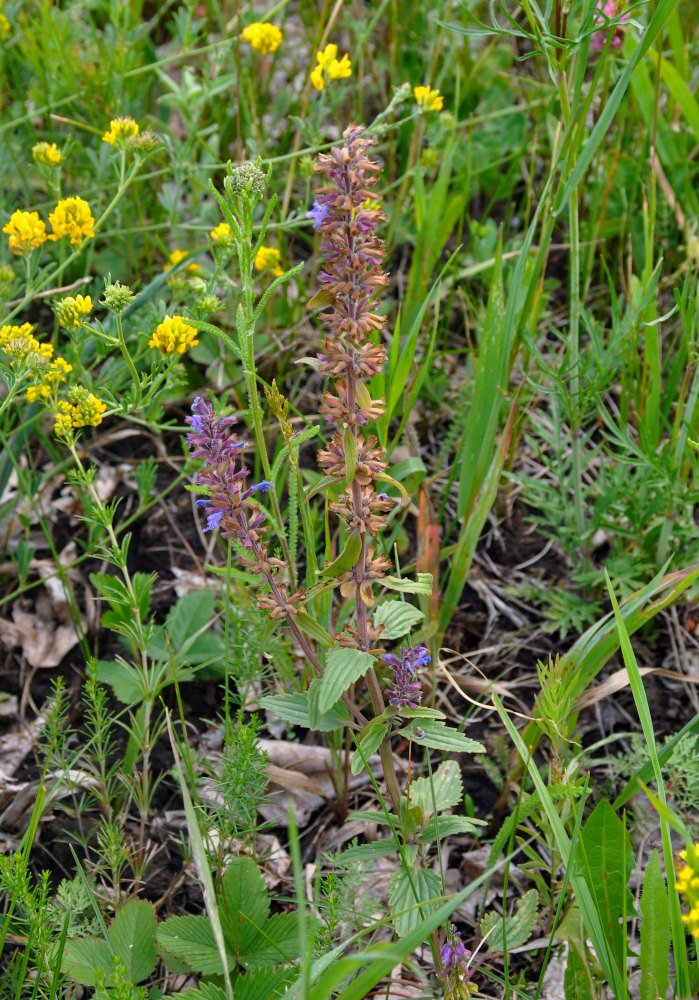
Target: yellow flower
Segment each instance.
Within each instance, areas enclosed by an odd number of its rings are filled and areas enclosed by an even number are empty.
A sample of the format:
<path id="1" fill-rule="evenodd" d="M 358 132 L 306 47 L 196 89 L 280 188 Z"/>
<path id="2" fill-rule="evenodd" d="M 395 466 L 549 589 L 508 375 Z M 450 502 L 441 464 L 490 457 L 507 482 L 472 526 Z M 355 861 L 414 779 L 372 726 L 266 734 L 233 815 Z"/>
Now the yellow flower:
<path id="1" fill-rule="evenodd" d="M 114 146 L 118 145 L 130 137 L 138 135 L 139 127 L 135 120 L 128 116 L 120 116 L 110 121 L 110 126 L 109 130 L 103 134 L 102 141 L 110 144 Z"/>
<path id="2" fill-rule="evenodd" d="M 56 357 L 50 364 L 47 369 L 37 372 L 40 381 L 27 389 L 26 398 L 29 404 L 40 400 L 46 402 L 50 399 L 52 393 L 58 383 L 67 380 L 67 375 L 73 370 L 73 366 L 60 357 Z"/>
<path id="3" fill-rule="evenodd" d="M 688 907 L 688 913 L 681 918 L 694 939 L 699 939 L 699 842 L 696 845 L 680 852 L 680 857 L 683 861 L 687 862 L 677 874 L 677 879 L 675 887 L 679 893 L 685 897 L 684 902 Z"/>
<path id="4" fill-rule="evenodd" d="M 232 232 L 229 224 L 225 222 L 221 222 L 220 224 L 210 231 L 209 236 L 214 244 L 229 245 L 232 241 Z"/>
<path id="5" fill-rule="evenodd" d="M 56 310 L 56 314 L 60 325 L 71 328 L 76 328 L 80 326 L 84 317 L 85 317 L 93 310 L 93 305 L 90 296 L 83 297 L 81 294 L 75 297 L 67 297 L 57 303 Z"/>
<path id="6" fill-rule="evenodd" d="M 52 214 L 48 218 L 54 232 L 48 238 L 54 241 L 68 236 L 71 244 L 80 245 L 85 239 L 94 237 L 94 228 L 95 222 L 88 203 L 78 196 L 60 200 Z"/>
<path id="7" fill-rule="evenodd" d="M 10 364 L 13 368 L 17 364 L 24 363 L 29 371 L 46 371 L 46 363 L 53 357 L 53 346 L 49 343 L 40 343 L 32 334 L 33 328 L 32 324 L 26 323 L 20 326 L 14 325 L 3 325 L 0 329 L 0 349 L 10 360 Z"/>
<path id="8" fill-rule="evenodd" d="M 76 428 L 89 425 L 98 426 L 102 421 L 102 416 L 107 409 L 107 405 L 82 386 L 72 386 L 68 393 L 68 397 L 71 403 L 71 418 L 72 426 Z"/>
<path id="9" fill-rule="evenodd" d="M 414 89 L 414 97 L 419 108 L 423 108 L 428 111 L 442 111 L 444 98 L 440 94 L 439 90 L 433 90 L 426 86 L 416 86 Z"/>
<path id="10" fill-rule="evenodd" d="M 172 267 L 188 256 L 188 252 L 183 250 L 175 249 L 169 254 L 168 261 L 163 267 L 163 271 L 167 271 Z M 200 265 L 194 261 L 187 265 L 187 267 L 183 270 L 190 272 L 196 272 L 200 270 Z"/>
<path id="11" fill-rule="evenodd" d="M 45 166 L 57 166 L 63 161 L 63 154 L 58 148 L 55 142 L 50 144 L 47 142 L 39 142 L 32 147 L 32 156 L 35 161 Z"/>
<path id="12" fill-rule="evenodd" d="M 276 278 L 284 273 L 280 265 L 281 255 L 278 249 L 270 247 L 261 246 L 256 255 L 254 261 L 254 266 L 257 271 L 271 271 Z"/>
<path id="13" fill-rule="evenodd" d="M 0 39 L 5 39 L 10 31 L 10 23 L 4 14 L 0 13 Z"/>
<path id="14" fill-rule="evenodd" d="M 323 75 L 326 71 L 330 79 L 346 78 L 352 76 L 351 65 L 348 55 L 344 54 L 340 60 L 337 59 L 338 47 L 334 44 L 327 44 L 323 50 L 317 51 L 316 56 L 317 64 L 311 73 L 311 81 L 316 90 L 322 91 L 324 87 L 324 79 Z"/>
<path id="15" fill-rule="evenodd" d="M 196 328 L 186 322 L 183 317 L 176 315 L 171 317 L 167 315 L 156 330 L 148 344 L 149 347 L 156 348 L 164 354 L 169 354 L 175 352 L 181 355 L 188 349 L 198 344 Z"/>
<path id="16" fill-rule="evenodd" d="M 54 433 L 60 437 L 69 437 L 72 432 L 72 407 L 66 400 L 59 400 L 54 415 Z"/>
<path id="17" fill-rule="evenodd" d="M 25 255 L 43 244 L 47 238 L 45 225 L 37 212 L 29 212 L 16 210 L 12 215 L 8 223 L 4 226 L 2 231 L 9 236 L 9 248 L 12 253 Z"/>
<path id="18" fill-rule="evenodd" d="M 243 31 L 241 35 L 242 39 L 250 44 L 255 52 L 259 52 L 262 55 L 275 52 L 280 45 L 283 37 L 280 29 L 276 26 L 267 22 L 257 22 L 249 24 Z"/>

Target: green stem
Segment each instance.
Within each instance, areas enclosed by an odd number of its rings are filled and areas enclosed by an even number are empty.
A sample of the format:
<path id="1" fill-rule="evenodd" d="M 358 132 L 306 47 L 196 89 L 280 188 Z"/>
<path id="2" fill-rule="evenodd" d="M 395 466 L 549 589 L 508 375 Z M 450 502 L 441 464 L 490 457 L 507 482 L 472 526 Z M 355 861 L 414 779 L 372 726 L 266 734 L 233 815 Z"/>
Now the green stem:
<path id="1" fill-rule="evenodd" d="M 120 350 L 125 360 L 130 371 L 131 375 L 137 394 L 140 393 L 141 387 L 140 380 L 134 364 L 127 347 L 125 340 L 122 323 L 121 315 L 117 313 L 115 317 L 117 331 Z"/>

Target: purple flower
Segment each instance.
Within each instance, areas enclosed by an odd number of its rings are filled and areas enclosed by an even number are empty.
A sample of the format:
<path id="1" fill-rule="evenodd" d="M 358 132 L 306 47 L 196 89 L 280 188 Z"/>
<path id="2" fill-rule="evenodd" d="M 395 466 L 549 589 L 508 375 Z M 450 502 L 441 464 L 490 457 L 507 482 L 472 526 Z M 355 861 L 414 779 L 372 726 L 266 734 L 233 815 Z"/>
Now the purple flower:
<path id="1" fill-rule="evenodd" d="M 215 530 L 218 528 L 220 521 L 225 511 L 221 508 L 212 510 L 208 515 L 206 527 L 202 530 L 206 531 Z"/>
<path id="2" fill-rule="evenodd" d="M 200 397 L 196 397 L 192 406 L 192 415 L 185 418 L 185 422 L 190 425 L 191 430 L 186 436 L 187 442 L 192 449 L 191 458 L 204 458 L 209 466 L 218 465 L 231 459 L 245 444 L 238 441 L 235 435 L 229 433 L 228 428 L 237 422 L 236 416 L 216 417 L 212 405 Z"/>
<path id="3" fill-rule="evenodd" d="M 620 16 L 622 5 L 618 0 L 598 0 L 597 5 L 598 13 L 595 20 L 597 29 L 592 36 L 591 43 L 591 50 L 599 53 L 605 46 L 608 24 L 615 18 L 619 18 L 615 24 L 611 44 L 611 48 L 620 49 L 623 43 L 623 27 L 621 22 L 628 20 L 630 16 L 627 11 Z"/>
<path id="4" fill-rule="evenodd" d="M 317 229 L 322 225 L 329 211 L 329 205 L 321 204 L 316 200 L 314 203 L 312 208 L 306 214 L 306 218 L 310 218 L 313 219 L 314 228 Z"/>
<path id="5" fill-rule="evenodd" d="M 271 482 L 263 480 L 250 488 L 249 492 L 252 493 L 259 491 L 266 493 L 273 488 L 273 484 Z"/>
<path id="6" fill-rule="evenodd" d="M 448 937 L 440 950 L 440 956 L 441 968 L 438 972 L 438 976 L 444 981 L 444 996 L 459 997 L 470 997 L 476 990 L 475 984 L 469 981 L 469 969 L 468 960 L 472 954 L 464 946 L 458 931 L 450 927 Z"/>
<path id="7" fill-rule="evenodd" d="M 432 660 L 425 646 L 417 646 L 409 648 L 402 647 L 400 658 L 394 654 L 385 654 L 384 661 L 393 669 L 395 676 L 395 682 L 393 687 L 385 690 L 390 704 L 396 707 L 405 707 L 416 709 L 419 705 L 421 698 L 421 683 L 415 676 L 418 669 L 428 664 Z"/>

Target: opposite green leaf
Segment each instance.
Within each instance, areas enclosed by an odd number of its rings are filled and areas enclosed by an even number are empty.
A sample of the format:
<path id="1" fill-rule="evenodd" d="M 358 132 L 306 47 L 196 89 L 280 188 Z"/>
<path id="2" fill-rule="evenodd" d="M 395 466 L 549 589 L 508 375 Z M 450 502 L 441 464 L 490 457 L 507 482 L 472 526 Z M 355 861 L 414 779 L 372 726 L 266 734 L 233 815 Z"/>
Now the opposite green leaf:
<path id="1" fill-rule="evenodd" d="M 402 735 L 425 747 L 447 751 L 477 753 L 485 753 L 485 748 L 481 743 L 466 737 L 457 730 L 447 726 L 440 720 L 422 719 L 415 721 L 397 732 Z"/>
<path id="2" fill-rule="evenodd" d="M 327 712 L 349 688 L 353 683 L 365 675 L 368 670 L 376 663 L 375 659 L 371 654 L 351 648 L 339 647 L 331 649 L 327 656 L 319 699 L 319 708 L 322 713 Z"/>
<path id="3" fill-rule="evenodd" d="M 355 775 L 360 774 L 371 756 L 378 748 L 384 739 L 388 726 L 382 719 L 378 718 L 371 721 L 362 732 L 357 749 L 354 753 L 351 762 L 351 772 Z"/>
<path id="4" fill-rule="evenodd" d="M 530 889 L 520 899 L 513 916 L 503 919 L 502 914 L 493 912 L 486 914 L 481 921 L 480 927 L 483 938 L 487 935 L 488 948 L 492 952 L 502 952 L 505 946 L 509 949 L 518 947 L 528 941 L 538 917 L 538 893 L 536 889 Z"/>
<path id="5" fill-rule="evenodd" d="M 435 872 L 421 867 L 413 868 L 410 874 L 401 866 L 391 878 L 390 899 L 391 911 L 395 930 L 399 937 L 403 937 L 416 927 L 438 906 L 442 899 L 441 881 Z"/>
<path id="6" fill-rule="evenodd" d="M 396 639 L 406 635 L 419 623 L 424 619 L 424 614 L 418 609 L 400 600 L 384 601 L 378 604 L 372 616 L 374 627 L 383 624 L 384 628 L 381 634 L 381 640 L 390 639 Z"/>
<path id="7" fill-rule="evenodd" d="M 456 761 L 448 760 L 443 762 L 433 775 L 415 779 L 410 785 L 410 804 L 420 806 L 426 818 L 436 812 L 440 812 L 453 807 L 461 801 L 463 790 L 463 786 L 460 767 Z"/>
<path id="8" fill-rule="evenodd" d="M 420 594 L 428 596 L 432 594 L 432 573 L 417 573 L 417 581 L 391 576 L 387 576 L 381 580 L 381 585 L 395 591 L 405 593 Z"/>

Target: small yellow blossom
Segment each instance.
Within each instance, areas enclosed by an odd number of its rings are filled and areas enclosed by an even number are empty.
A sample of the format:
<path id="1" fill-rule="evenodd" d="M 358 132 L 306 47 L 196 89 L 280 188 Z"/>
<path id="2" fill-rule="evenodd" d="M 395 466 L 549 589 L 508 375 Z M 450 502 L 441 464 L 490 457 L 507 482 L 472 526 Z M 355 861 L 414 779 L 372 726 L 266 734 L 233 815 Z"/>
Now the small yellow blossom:
<path id="1" fill-rule="evenodd" d="M 107 409 L 107 405 L 82 386 L 72 386 L 68 393 L 68 398 L 72 406 L 71 416 L 72 420 L 72 426 L 76 428 L 83 426 L 98 426 L 102 421 L 102 416 Z"/>
<path id="2" fill-rule="evenodd" d="M 39 381 L 27 389 L 26 397 L 28 402 L 32 403 L 40 400 L 45 402 L 49 400 L 58 383 L 67 380 L 67 375 L 74 369 L 63 357 L 56 357 L 44 371 L 38 371 Z"/>
<path id="3" fill-rule="evenodd" d="M 43 244 L 47 238 L 45 225 L 37 212 L 31 212 L 16 210 L 12 215 L 8 223 L 4 226 L 2 231 L 9 236 L 9 248 L 12 253 L 22 255 L 29 253 Z"/>
<path id="4" fill-rule="evenodd" d="M 4 14 L 0 13 L 0 39 L 5 39 L 10 31 L 10 22 Z"/>
<path id="5" fill-rule="evenodd" d="M 94 228 L 95 222 L 88 204 L 83 198 L 76 196 L 63 199 L 59 201 L 53 213 L 48 218 L 54 232 L 48 238 L 54 241 L 68 236 L 71 244 L 80 245 L 85 239 L 94 237 Z"/>
<path id="6" fill-rule="evenodd" d="M 254 266 L 257 271 L 270 271 L 276 278 L 284 273 L 280 264 L 281 260 L 281 255 L 278 249 L 270 247 L 261 246 L 256 255 L 254 261 Z"/>
<path id="7" fill-rule="evenodd" d="M 83 319 L 93 310 L 93 304 L 90 296 L 85 296 L 79 295 L 75 297 L 66 297 L 56 304 L 56 314 L 60 325 L 71 328 L 76 328 L 80 326 Z"/>
<path id="8" fill-rule="evenodd" d="M 243 40 L 249 43 L 255 52 L 259 52 L 262 55 L 275 52 L 282 42 L 282 33 L 280 29 L 273 24 L 266 22 L 255 22 L 247 26 L 242 32 L 241 36 Z"/>
<path id="9" fill-rule="evenodd" d="M 344 54 L 340 60 L 337 59 L 338 47 L 334 44 L 327 44 L 323 50 L 317 51 L 316 56 L 317 64 L 311 73 L 311 81 L 316 90 L 322 91 L 324 87 L 324 72 L 333 80 L 352 76 L 351 64 L 348 55 Z"/>
<path id="10" fill-rule="evenodd" d="M 220 224 L 210 231 L 209 235 L 213 243 L 216 244 L 228 245 L 232 240 L 232 232 L 229 224 L 225 222 L 221 222 Z"/>
<path id="11" fill-rule="evenodd" d="M 54 433 L 60 437 L 69 437 L 72 432 L 72 407 L 66 400 L 59 400 L 54 415 Z"/>
<path id="12" fill-rule="evenodd" d="M 163 267 L 163 271 L 165 272 L 188 256 L 188 252 L 183 250 L 175 249 L 169 254 L 168 261 Z M 200 269 L 200 265 L 194 261 L 187 265 L 187 267 L 183 270 L 190 272 L 198 272 Z"/>
<path id="13" fill-rule="evenodd" d="M 121 116 L 110 121 L 110 126 L 109 130 L 103 134 L 102 141 L 110 144 L 114 146 L 118 145 L 130 137 L 138 136 L 139 127 L 135 120 L 128 116 Z"/>
<path id="14" fill-rule="evenodd" d="M 40 142 L 32 146 L 32 157 L 38 163 L 45 166 L 57 166 L 63 161 L 63 154 L 58 148 L 56 143 Z"/>
<path id="15" fill-rule="evenodd" d="M 675 887 L 680 894 L 685 897 L 684 901 L 689 909 L 688 913 L 682 916 L 682 920 L 687 927 L 692 937 L 699 940 L 699 842 L 694 847 L 680 852 L 680 858 L 686 862 L 678 873 Z"/>
<path id="16" fill-rule="evenodd" d="M 168 316 L 160 323 L 148 344 L 149 347 L 158 349 L 162 354 L 169 354 L 175 352 L 181 355 L 188 349 L 198 344 L 197 331 L 195 327 L 187 323 L 184 318 L 178 315 Z"/>
<path id="17" fill-rule="evenodd" d="M 414 89 L 414 97 L 419 108 L 423 108 L 428 111 L 442 111 L 444 99 L 440 94 L 439 90 L 433 90 L 426 86 L 416 86 Z"/>
<path id="18" fill-rule="evenodd" d="M 10 365 L 23 364 L 30 372 L 46 370 L 46 363 L 53 357 L 53 346 L 49 343 L 40 343 L 32 334 L 33 328 L 32 324 L 27 323 L 20 325 L 3 325 L 0 329 L 0 349 L 10 360 Z"/>

